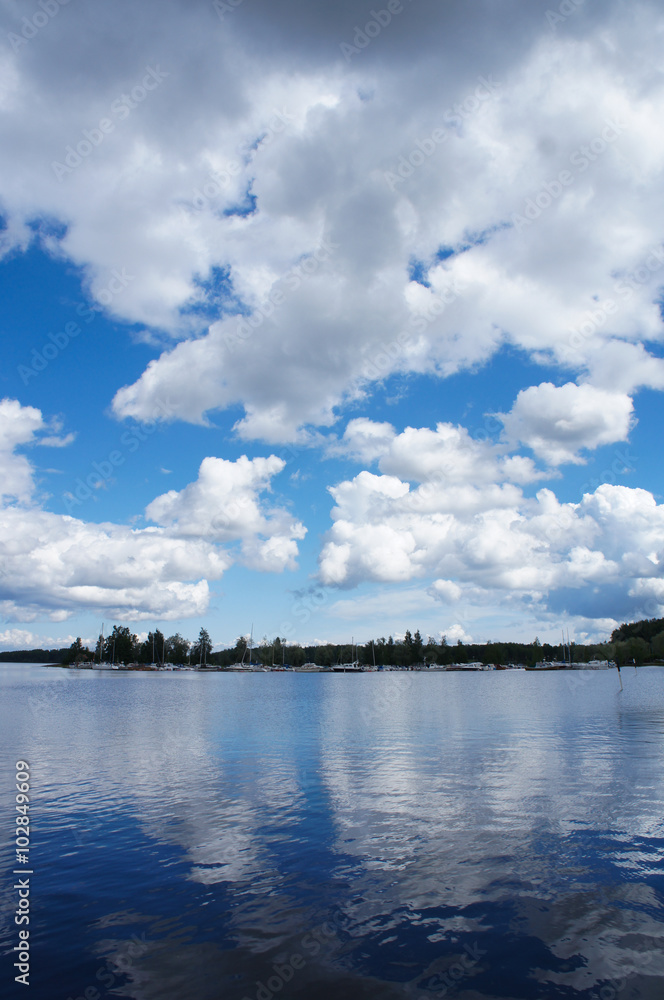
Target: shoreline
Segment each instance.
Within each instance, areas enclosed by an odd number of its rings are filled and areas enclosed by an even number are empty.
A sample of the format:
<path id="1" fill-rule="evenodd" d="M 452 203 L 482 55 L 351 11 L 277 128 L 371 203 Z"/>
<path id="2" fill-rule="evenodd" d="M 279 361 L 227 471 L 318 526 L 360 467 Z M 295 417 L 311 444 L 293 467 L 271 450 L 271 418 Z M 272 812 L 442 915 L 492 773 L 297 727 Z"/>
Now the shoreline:
<path id="1" fill-rule="evenodd" d="M 114 673 L 196 673 L 200 674 L 221 673 L 243 674 L 258 673 L 309 674 L 315 673 L 336 674 L 381 673 L 475 673 L 498 672 L 532 672 L 536 673 L 555 672 L 604 671 L 608 670 L 664 666 L 660 663 L 628 664 L 618 666 L 614 663 L 600 665 L 584 663 L 574 663 L 570 665 L 548 664 L 534 666 L 516 665 L 467 665 L 461 664 L 439 665 L 416 665 L 410 666 L 388 665 L 379 666 L 363 665 L 347 670 L 319 665 L 303 667 L 276 667 L 255 665 L 239 668 L 221 666 L 193 667 L 179 665 L 101 666 L 46 663 L 16 663 L 6 665 L 57 667 L 62 669 Z"/>

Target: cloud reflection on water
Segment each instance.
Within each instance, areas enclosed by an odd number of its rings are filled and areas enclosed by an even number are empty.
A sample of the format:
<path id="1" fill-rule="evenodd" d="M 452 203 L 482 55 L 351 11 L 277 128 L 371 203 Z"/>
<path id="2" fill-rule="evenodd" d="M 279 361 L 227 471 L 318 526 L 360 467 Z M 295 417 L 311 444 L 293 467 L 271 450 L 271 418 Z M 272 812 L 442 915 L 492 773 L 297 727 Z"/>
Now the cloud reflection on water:
<path id="1" fill-rule="evenodd" d="M 49 711 L 29 714 L 28 687 L 46 682 L 36 673 L 24 676 L 11 725 L 12 744 L 27 748 L 38 767 L 43 824 L 65 845 L 72 872 L 80 864 L 93 881 L 74 890 L 113 902 L 114 890 L 103 870 L 103 848 L 143 852 L 145 869 L 132 918 L 150 943 L 128 970 L 123 995 L 141 998 L 198 996 L 256 996 L 256 983 L 296 952 L 307 960 L 290 985 L 287 996 L 304 996 L 315 987 L 354 996 L 426 996 L 472 946 L 485 952 L 459 983 L 458 997 L 519 995 L 542 989 L 598 990 L 626 980 L 647 998 L 664 972 L 662 907 L 658 891 L 662 857 L 664 802 L 664 679 L 656 670 L 625 672 L 625 692 L 618 696 L 615 672 L 598 672 L 577 691 L 559 674 L 236 676 L 78 674 L 52 686 Z M 332 920 L 335 933 L 321 934 L 318 951 L 302 946 L 306 934 Z M 100 923 L 95 953 L 112 959 L 114 943 Z M 106 924 L 123 907 L 106 908 Z M 193 981 L 176 970 L 196 969 Z M 399 697 L 385 697 L 395 683 Z M 127 948 L 121 935 L 114 950 Z"/>

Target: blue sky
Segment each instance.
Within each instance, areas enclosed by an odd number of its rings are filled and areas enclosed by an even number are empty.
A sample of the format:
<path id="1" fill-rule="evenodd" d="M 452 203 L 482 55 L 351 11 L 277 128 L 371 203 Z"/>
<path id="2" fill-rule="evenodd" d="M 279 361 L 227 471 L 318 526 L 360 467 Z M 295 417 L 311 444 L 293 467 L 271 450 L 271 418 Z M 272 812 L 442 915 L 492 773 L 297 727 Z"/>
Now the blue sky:
<path id="1" fill-rule="evenodd" d="M 562 625 L 579 640 L 605 637 L 620 620 L 664 615 L 664 515 L 660 448 L 664 263 L 664 212 L 659 199 L 663 137 L 658 38 L 664 27 L 657 4 L 580 6 L 551 18 L 544 3 L 407 4 L 381 25 L 358 3 L 307 5 L 246 0 L 235 8 L 173 1 L 165 4 L 64 6 L 44 19 L 26 2 L 1 5 L 0 125 L 0 331 L 0 649 L 60 644 L 96 636 L 102 621 L 195 636 L 203 625 L 224 645 L 248 630 L 310 642 L 403 633 L 408 627 L 451 639 L 558 638 Z"/>

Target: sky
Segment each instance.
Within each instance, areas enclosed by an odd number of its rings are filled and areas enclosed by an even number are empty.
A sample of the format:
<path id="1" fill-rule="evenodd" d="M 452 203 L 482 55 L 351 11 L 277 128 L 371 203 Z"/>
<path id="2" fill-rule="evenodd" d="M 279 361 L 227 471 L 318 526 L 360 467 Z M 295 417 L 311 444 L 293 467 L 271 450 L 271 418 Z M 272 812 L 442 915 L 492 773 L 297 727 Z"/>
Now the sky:
<path id="1" fill-rule="evenodd" d="M 0 650 L 63 645 L 122 623 L 141 636 L 154 628 L 195 638 L 204 626 L 217 647 L 248 633 L 309 643 L 358 641 L 413 630 L 450 641 L 557 640 L 564 628 L 576 642 L 602 640 L 622 621 L 664 616 L 664 478 L 661 460 L 664 251 L 664 11 L 659 3 L 582 0 L 391 0 L 386 4 L 292 0 L 0 1 Z"/>

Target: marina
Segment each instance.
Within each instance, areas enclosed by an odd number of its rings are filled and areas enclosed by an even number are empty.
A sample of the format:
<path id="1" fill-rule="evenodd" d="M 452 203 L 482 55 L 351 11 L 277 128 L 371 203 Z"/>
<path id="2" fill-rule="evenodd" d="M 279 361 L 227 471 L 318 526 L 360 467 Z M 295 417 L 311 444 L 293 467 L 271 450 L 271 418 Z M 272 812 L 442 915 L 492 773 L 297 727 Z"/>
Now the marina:
<path id="1" fill-rule="evenodd" d="M 570 670 L 604 670 L 616 668 L 616 662 L 592 660 L 586 663 L 542 662 L 532 666 L 517 664 L 484 664 L 480 662 L 454 663 L 443 665 L 422 663 L 407 666 L 391 664 L 377 666 L 360 663 L 356 661 L 327 666 L 309 662 L 300 666 L 286 665 L 267 665 L 249 662 L 237 662 L 225 667 L 212 664 L 196 665 L 161 663 L 146 664 L 132 663 L 126 665 L 85 661 L 70 665 L 69 669 L 88 669 L 114 671 L 133 671 L 201 672 L 264 673 L 270 672 L 285 673 L 361 673 L 384 672 L 425 672 L 429 673 L 452 672 L 518 671 L 535 670 L 539 671 Z"/>

